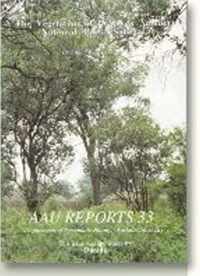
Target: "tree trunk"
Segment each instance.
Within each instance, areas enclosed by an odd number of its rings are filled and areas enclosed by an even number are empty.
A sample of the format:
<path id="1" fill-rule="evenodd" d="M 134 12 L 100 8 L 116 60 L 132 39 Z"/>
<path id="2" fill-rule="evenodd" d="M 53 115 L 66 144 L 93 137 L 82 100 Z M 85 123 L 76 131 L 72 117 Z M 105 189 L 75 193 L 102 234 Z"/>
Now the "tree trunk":
<path id="1" fill-rule="evenodd" d="M 30 182 L 27 188 L 28 188 L 27 199 L 27 205 L 28 209 L 31 214 L 36 214 L 38 221 L 40 220 L 41 216 L 40 207 L 40 203 L 38 189 L 38 183 L 36 171 L 34 167 L 30 166 L 31 173 L 31 177 Z"/>
<path id="2" fill-rule="evenodd" d="M 98 179 L 92 174 L 94 173 L 91 173 L 91 180 L 93 192 L 93 197 L 94 205 L 100 205 L 101 203 L 100 191 L 100 187 Z"/>
<path id="3" fill-rule="evenodd" d="M 149 201 L 148 192 L 146 188 L 145 191 L 145 211 L 148 212 L 149 208 Z"/>
<path id="4" fill-rule="evenodd" d="M 100 188 L 100 184 L 97 173 L 95 161 L 95 156 L 94 158 L 93 153 L 88 153 L 89 168 L 90 172 L 90 177 L 92 186 L 93 194 L 93 199 L 94 205 L 100 205 L 101 203 Z"/>

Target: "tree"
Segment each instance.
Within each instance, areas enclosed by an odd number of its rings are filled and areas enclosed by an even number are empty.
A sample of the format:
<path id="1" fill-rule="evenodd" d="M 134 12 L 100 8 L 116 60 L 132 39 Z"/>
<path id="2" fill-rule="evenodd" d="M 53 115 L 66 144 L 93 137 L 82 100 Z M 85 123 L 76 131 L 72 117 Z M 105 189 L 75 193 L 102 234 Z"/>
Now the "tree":
<path id="1" fill-rule="evenodd" d="M 99 0 L 101 1 L 94 0 L 96 1 L 80 1 L 72 2 L 71 4 L 78 12 L 83 24 L 90 27 L 91 30 L 97 30 L 100 35 L 106 35 L 110 37 L 112 43 L 117 43 L 119 47 L 125 50 L 139 47 L 145 43 L 150 41 L 154 44 L 161 42 L 164 38 L 174 43 L 177 50 L 184 55 L 186 51 L 186 39 L 185 32 L 182 38 L 173 33 L 172 28 L 177 24 L 181 24 L 183 20 L 182 15 L 186 10 L 187 4 L 185 0 L 178 1 L 164 0 L 146 0 L 142 1 L 138 0 L 131 1 L 127 0 L 123 1 L 118 0 L 114 1 L 107 1 Z"/>
<path id="2" fill-rule="evenodd" d="M 40 29 L 36 29 L 32 26 L 23 29 L 16 27 L 15 22 L 8 26 L 5 23 L 4 28 L 2 77 L 3 81 L 2 105 L 10 123 L 7 133 L 6 139 L 12 138 L 18 148 L 23 168 L 23 175 L 24 179 L 20 188 L 23 192 L 29 211 L 39 213 L 39 207 L 46 199 L 52 189 L 49 189 L 53 182 L 52 180 L 59 171 L 62 161 L 67 158 L 71 159 L 72 155 L 72 148 L 68 144 L 66 140 L 66 134 L 67 126 L 63 120 L 63 116 L 67 117 L 71 104 L 68 100 L 71 88 L 68 78 L 69 73 L 62 64 L 67 66 L 68 58 L 64 59 L 62 49 L 56 51 L 58 39 L 53 44 L 49 41 L 48 47 Z M 11 36 L 14 40 L 9 40 Z M 63 63 L 60 62 L 62 56 Z"/>
<path id="3" fill-rule="evenodd" d="M 167 171 L 168 173 L 168 179 L 166 184 L 165 185 L 170 202 L 172 206 L 176 212 L 182 215 L 186 215 L 186 211 L 187 205 L 186 207 L 187 202 L 186 197 L 186 178 L 187 180 L 186 173 L 186 168 L 185 164 L 172 163 L 169 167 Z"/>
<path id="4" fill-rule="evenodd" d="M 12 128 L 10 128 L 8 135 L 13 137 L 13 138 L 19 147 L 21 162 L 22 161 L 24 181 L 21 188 L 25 197 L 29 211 L 35 212 L 42 203 L 48 194 L 48 179 L 53 177 L 58 173 L 60 166 L 60 162 L 71 156 L 72 150 L 65 139 L 66 127 L 59 120 L 59 112 L 64 96 L 56 94 L 56 80 L 51 80 L 51 86 L 49 86 L 49 80 L 45 81 L 39 80 L 31 80 L 14 73 L 9 70 L 6 83 L 6 95 L 3 95 L 3 102 L 7 114 L 12 122 Z"/>
<path id="5" fill-rule="evenodd" d="M 56 181 L 54 189 L 54 194 L 57 194 L 62 196 L 66 199 L 68 200 L 72 199 L 73 195 L 74 197 L 75 191 L 73 185 L 72 185 L 68 182 L 64 180 L 60 180 Z"/>
<path id="6" fill-rule="evenodd" d="M 90 177 L 89 177 L 86 175 L 80 179 L 78 183 L 79 190 L 78 194 L 78 198 L 80 202 L 81 202 L 86 206 L 90 207 L 92 205 L 93 201 L 93 194 L 91 188 L 91 182 Z"/>
<path id="7" fill-rule="evenodd" d="M 1 117 L 1 195 L 3 199 L 6 196 L 10 196 L 12 193 L 14 189 L 17 182 L 17 172 L 14 160 L 16 158 L 17 154 L 15 149 L 15 145 L 12 139 L 9 135 L 9 130 L 11 126 L 9 119 L 4 112 L 2 112 Z"/>
<path id="8" fill-rule="evenodd" d="M 141 81 L 144 77 L 146 73 L 144 66 L 140 65 L 128 72 L 118 70 L 119 62 L 119 54 L 115 53 L 115 49 L 111 48 L 107 45 L 107 48 L 102 50 L 98 48 L 94 49 L 93 53 L 87 54 L 80 54 L 78 61 L 76 56 L 73 58 L 75 70 L 73 76 L 72 82 L 75 83 L 74 88 L 74 92 L 77 91 L 77 96 L 75 100 L 71 114 L 70 120 L 67 120 L 71 130 L 74 134 L 80 136 L 85 147 L 87 158 L 88 170 L 91 180 L 94 200 L 94 204 L 98 204 L 101 202 L 100 193 L 100 183 L 98 176 L 96 165 L 96 156 L 98 149 L 98 141 L 96 134 L 100 122 L 109 111 L 121 97 L 130 97 L 134 103 L 140 100 L 139 91 L 141 85 Z"/>
<path id="9" fill-rule="evenodd" d="M 160 177 L 163 168 L 163 164 L 166 154 L 163 147 L 164 138 L 160 129 L 149 116 L 148 113 L 143 110 L 135 108 L 129 108 L 124 110 L 122 114 L 112 114 L 105 120 L 99 133 L 100 153 L 98 161 L 99 167 L 99 175 L 104 184 L 110 186 L 110 192 L 114 193 L 122 200 L 126 201 L 127 205 L 134 210 L 148 210 L 151 202 L 148 186 L 152 181 Z"/>
<path id="10" fill-rule="evenodd" d="M 187 195 L 186 190 L 186 183 L 187 177 L 186 173 L 187 161 L 186 156 L 187 152 L 186 145 L 186 134 L 184 129 L 179 128 L 175 128 L 174 130 L 170 132 L 169 137 L 169 142 L 171 145 L 171 157 L 168 163 L 167 170 L 167 180 L 164 186 L 166 190 L 171 204 L 176 211 L 178 213 L 182 215 L 186 215 L 186 203 L 187 203 L 186 199 Z"/>
<path id="11" fill-rule="evenodd" d="M 3 162 L 5 161 L 1 161 L 1 195 L 2 199 L 7 196 L 10 196 L 12 193 L 14 189 L 15 178 L 13 174 L 12 169 L 9 165 L 10 164 Z"/>

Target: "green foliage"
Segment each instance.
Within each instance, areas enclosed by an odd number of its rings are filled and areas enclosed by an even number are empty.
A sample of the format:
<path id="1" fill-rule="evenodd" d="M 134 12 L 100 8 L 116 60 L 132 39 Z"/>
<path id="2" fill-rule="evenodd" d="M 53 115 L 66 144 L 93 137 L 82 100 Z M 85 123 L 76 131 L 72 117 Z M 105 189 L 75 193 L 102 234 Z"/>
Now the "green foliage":
<path id="1" fill-rule="evenodd" d="M 187 181 L 186 172 L 186 168 L 185 164 L 180 164 L 174 163 L 173 165 L 172 163 L 168 169 L 168 180 L 166 184 L 167 193 L 169 197 L 169 199 L 173 207 L 176 211 L 182 215 L 186 215 L 187 204 L 186 191 L 186 179 Z"/>
<path id="2" fill-rule="evenodd" d="M 54 211 L 59 211 L 62 207 L 63 209 L 64 204 L 66 201 L 66 200 L 63 196 L 57 195 L 52 195 L 44 204 L 44 206 L 42 208 L 43 211 L 49 212 Z"/>
<path id="3" fill-rule="evenodd" d="M 0 171 L 1 179 L 1 197 L 2 199 L 6 197 L 6 196 L 10 196 L 12 193 L 14 188 L 14 184 L 15 178 L 13 175 L 12 167 L 9 166 L 9 164 L 3 161 L 1 161 L 1 173 Z"/>
<path id="4" fill-rule="evenodd" d="M 145 104 L 142 110 L 142 103 L 140 107 L 126 108 L 118 116 L 117 112 L 109 115 L 102 123 L 97 135 L 99 139 L 99 156 L 98 163 L 100 176 L 105 186 L 110 186 L 110 191 L 115 192 L 120 192 L 119 196 L 127 202 L 134 209 L 140 210 L 148 209 L 150 199 L 148 198 L 149 183 L 157 180 L 162 172 L 164 165 L 164 161 L 166 157 L 164 153 L 163 144 L 165 137 L 162 133 L 159 127 L 153 120 L 148 113 L 148 109 Z"/>
<path id="5" fill-rule="evenodd" d="M 156 212 L 153 222 L 141 222 L 141 214 L 135 214 L 133 222 L 128 224 L 124 221 L 120 224 L 105 223 L 99 224 L 92 222 L 88 224 L 78 223 L 65 223 L 64 216 L 66 210 L 62 209 L 63 219 L 52 224 L 41 222 L 37 224 L 30 224 L 27 214 L 22 210 L 17 211 L 10 209 L 3 215 L 2 244 L 2 259 L 6 262 L 24 262 L 39 263 L 43 262 L 50 263 L 79 263 L 100 262 L 104 263 L 139 262 L 157 262 L 170 263 L 179 262 L 184 263 L 186 260 L 186 244 L 185 223 L 182 218 L 174 215 L 170 212 L 161 215 Z M 126 208 L 118 204 L 119 205 L 104 205 L 83 210 L 86 212 L 89 210 L 94 212 L 105 211 L 103 212 L 127 210 Z M 98 228 L 102 230 L 106 228 L 108 232 L 101 233 L 95 232 L 77 232 L 77 229 L 84 230 Z M 117 232 L 123 228 L 133 229 L 136 232 Z M 47 230 L 54 229 L 54 232 L 34 232 L 34 229 Z M 72 246 L 72 243 L 84 244 L 82 246 Z M 70 230 L 66 232 L 59 231 L 64 228 Z"/>
<path id="6" fill-rule="evenodd" d="M 170 201 L 173 207 L 178 213 L 182 215 L 186 215 L 187 202 L 186 185 L 187 178 L 186 171 L 187 154 L 186 141 L 186 133 L 185 129 L 177 128 L 170 132 L 169 136 L 168 141 L 170 148 L 170 156 L 169 161 L 166 168 L 167 174 L 167 180 L 165 186 Z"/>
<path id="7" fill-rule="evenodd" d="M 86 207 L 90 207 L 93 202 L 93 196 L 91 188 L 91 182 L 89 177 L 87 176 L 86 176 L 80 180 L 78 184 L 79 185 L 78 200 L 81 203 Z"/>

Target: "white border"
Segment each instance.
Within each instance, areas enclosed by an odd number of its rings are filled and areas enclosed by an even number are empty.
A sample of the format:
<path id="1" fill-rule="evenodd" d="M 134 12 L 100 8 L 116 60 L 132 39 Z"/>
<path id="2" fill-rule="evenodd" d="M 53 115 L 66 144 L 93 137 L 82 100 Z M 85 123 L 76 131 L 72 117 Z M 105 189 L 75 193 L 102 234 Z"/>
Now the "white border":
<path id="1" fill-rule="evenodd" d="M 188 46 L 189 50 L 188 65 L 188 98 L 190 102 L 190 109 L 188 119 L 188 127 L 191 132 L 189 135 L 190 141 L 190 145 L 189 149 L 190 155 L 190 168 L 188 176 L 188 183 L 192 186 L 188 188 L 189 194 L 188 198 L 190 202 L 189 211 L 190 209 L 189 228 L 190 250 L 190 255 L 187 276 L 195 276 L 200 274 L 200 249 L 199 251 L 200 243 L 200 81 L 199 83 L 200 75 L 200 7 L 200 0 L 189 0 L 188 21 Z"/>

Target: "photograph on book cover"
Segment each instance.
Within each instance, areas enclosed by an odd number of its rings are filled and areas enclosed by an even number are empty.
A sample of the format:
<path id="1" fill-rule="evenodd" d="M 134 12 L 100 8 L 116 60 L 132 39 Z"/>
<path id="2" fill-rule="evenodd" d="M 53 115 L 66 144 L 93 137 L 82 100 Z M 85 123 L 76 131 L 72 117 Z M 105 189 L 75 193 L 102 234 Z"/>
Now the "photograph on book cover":
<path id="1" fill-rule="evenodd" d="M 1 0 L 1 77 L 2 83 L 1 106 L 2 129 L 1 150 L 1 260 L 6 263 L 150 263 L 178 263 L 187 263 L 186 190 L 186 15 L 187 3 L 183 0 L 45 0 Z"/>

